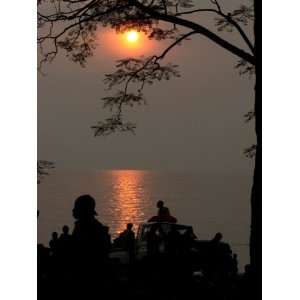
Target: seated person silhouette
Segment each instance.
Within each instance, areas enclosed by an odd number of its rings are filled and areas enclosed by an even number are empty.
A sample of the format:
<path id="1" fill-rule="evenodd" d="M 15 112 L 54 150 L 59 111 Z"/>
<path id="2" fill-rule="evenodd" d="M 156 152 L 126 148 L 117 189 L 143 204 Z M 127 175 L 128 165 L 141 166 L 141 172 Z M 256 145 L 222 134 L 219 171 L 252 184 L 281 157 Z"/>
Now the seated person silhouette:
<path id="1" fill-rule="evenodd" d="M 220 243 L 223 237 L 223 235 L 219 232 L 215 234 L 215 235 L 211 241 L 211 243 L 215 244 L 216 245 Z"/>
<path id="2" fill-rule="evenodd" d="M 177 223 L 177 219 L 170 214 L 169 208 L 164 206 L 164 202 L 161 200 L 160 199 L 157 203 L 158 212 L 157 216 L 154 216 L 149 219 L 148 222 L 164 222 L 173 223 Z"/>
<path id="3" fill-rule="evenodd" d="M 223 235 L 219 232 L 217 233 L 216 233 L 214 237 L 210 240 L 209 245 L 210 243 L 209 250 L 209 254 L 211 258 L 211 260 L 214 260 L 214 263 L 218 263 L 216 261 L 217 259 L 220 255 L 220 250 L 222 246 L 220 245 L 224 244 L 222 242 Z"/>
<path id="4" fill-rule="evenodd" d="M 215 251 L 217 251 L 223 255 L 232 255 L 232 252 L 230 247 L 229 244 L 222 241 L 223 237 L 223 236 L 219 231 L 210 242 L 211 243 L 211 247 L 215 249 Z"/>

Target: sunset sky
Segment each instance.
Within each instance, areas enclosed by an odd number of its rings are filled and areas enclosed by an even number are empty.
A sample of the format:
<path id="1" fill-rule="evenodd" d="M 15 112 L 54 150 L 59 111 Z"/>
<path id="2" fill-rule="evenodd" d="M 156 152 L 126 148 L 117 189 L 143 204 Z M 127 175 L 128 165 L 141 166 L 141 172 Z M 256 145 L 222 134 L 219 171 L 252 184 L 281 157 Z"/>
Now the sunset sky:
<path id="1" fill-rule="evenodd" d="M 148 105 L 126 111 L 126 118 L 137 123 L 136 135 L 126 134 L 117 134 L 106 137 L 93 137 L 93 131 L 89 128 L 107 116 L 108 112 L 102 109 L 102 97 L 111 95 L 114 91 L 106 91 L 103 82 L 104 74 L 113 72 L 116 59 L 127 57 L 136 57 L 143 55 L 160 54 L 169 42 L 150 41 L 141 33 L 134 42 L 129 42 L 126 34 L 117 34 L 110 29 L 100 29 L 97 36 L 98 44 L 94 57 L 90 59 L 85 69 L 69 61 L 62 52 L 53 63 L 44 67 L 45 76 L 38 75 L 38 158 L 55 162 L 57 168 L 72 169 L 121 169 L 198 170 L 223 173 L 251 174 L 253 161 L 243 155 L 243 150 L 254 143 L 254 129 L 252 123 L 245 123 L 243 115 L 253 109 L 253 81 L 246 76 L 241 77 L 234 68 L 237 58 L 220 47 L 213 44 L 202 36 L 196 36 L 177 47 L 163 61 L 179 64 L 181 77 L 144 88 Z M 239 43 L 236 34 L 226 34 L 234 43 Z M 232 5 L 236 1 L 227 1 Z"/>

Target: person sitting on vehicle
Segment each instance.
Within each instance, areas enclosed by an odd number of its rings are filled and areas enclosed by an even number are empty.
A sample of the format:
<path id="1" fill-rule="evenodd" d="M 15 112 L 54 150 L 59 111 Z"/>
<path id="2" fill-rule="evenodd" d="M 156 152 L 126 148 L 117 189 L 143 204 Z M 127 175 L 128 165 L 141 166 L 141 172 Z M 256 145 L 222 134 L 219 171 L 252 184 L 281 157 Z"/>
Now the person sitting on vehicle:
<path id="1" fill-rule="evenodd" d="M 154 217 L 150 218 L 148 222 L 164 222 L 173 223 L 177 223 L 177 219 L 175 217 L 171 216 L 169 208 L 164 206 L 164 202 L 161 200 L 160 199 L 157 203 L 158 212 L 157 216 L 152 216 Z"/>
<path id="2" fill-rule="evenodd" d="M 231 271 L 232 265 L 232 251 L 229 244 L 222 241 L 223 237 L 221 233 L 217 233 L 214 237 L 210 242 L 209 257 L 209 268 L 215 273 L 213 274 L 218 274 L 219 277 L 223 277 L 228 275 Z"/>
<path id="3" fill-rule="evenodd" d="M 170 215 L 170 212 L 168 207 L 164 206 L 164 202 L 161 200 L 160 199 L 157 203 L 158 212 L 157 215 L 160 216 L 166 216 Z"/>
<path id="4" fill-rule="evenodd" d="M 216 233 L 214 237 L 211 241 L 212 243 L 218 245 L 216 244 L 220 243 L 223 237 L 222 233 L 218 232 L 219 233 Z"/>

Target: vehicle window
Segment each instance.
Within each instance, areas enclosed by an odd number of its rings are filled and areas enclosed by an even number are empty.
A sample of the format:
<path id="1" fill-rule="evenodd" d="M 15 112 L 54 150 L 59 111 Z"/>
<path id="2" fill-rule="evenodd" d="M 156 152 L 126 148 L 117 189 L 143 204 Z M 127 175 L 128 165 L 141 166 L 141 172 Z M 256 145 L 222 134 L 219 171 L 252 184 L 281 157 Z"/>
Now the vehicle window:
<path id="1" fill-rule="evenodd" d="M 147 239 L 147 235 L 150 230 L 150 226 L 144 226 L 142 230 L 141 237 L 141 241 L 145 241 Z"/>
<path id="2" fill-rule="evenodd" d="M 187 230 L 188 229 L 182 229 L 178 230 L 181 235 L 185 234 Z"/>
<path id="3" fill-rule="evenodd" d="M 161 224 L 161 228 L 164 234 L 168 234 L 171 229 L 171 226 L 168 224 Z"/>

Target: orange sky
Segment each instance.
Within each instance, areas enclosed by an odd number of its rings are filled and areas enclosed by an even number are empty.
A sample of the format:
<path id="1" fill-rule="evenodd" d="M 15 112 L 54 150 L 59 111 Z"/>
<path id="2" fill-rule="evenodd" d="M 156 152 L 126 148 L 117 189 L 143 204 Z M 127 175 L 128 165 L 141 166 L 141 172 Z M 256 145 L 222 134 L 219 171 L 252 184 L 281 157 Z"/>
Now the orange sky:
<path id="1" fill-rule="evenodd" d="M 109 53 L 114 56 L 122 57 L 123 58 L 129 56 L 139 56 L 143 55 L 147 56 L 155 53 L 161 46 L 157 41 L 153 40 L 149 40 L 146 35 L 142 32 L 138 32 L 138 37 L 137 41 L 133 42 L 128 41 L 127 33 L 117 33 L 113 30 L 108 30 L 99 32 L 98 42 L 101 48 L 97 50 L 103 53 L 103 49 Z"/>

